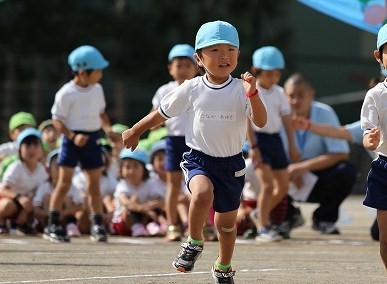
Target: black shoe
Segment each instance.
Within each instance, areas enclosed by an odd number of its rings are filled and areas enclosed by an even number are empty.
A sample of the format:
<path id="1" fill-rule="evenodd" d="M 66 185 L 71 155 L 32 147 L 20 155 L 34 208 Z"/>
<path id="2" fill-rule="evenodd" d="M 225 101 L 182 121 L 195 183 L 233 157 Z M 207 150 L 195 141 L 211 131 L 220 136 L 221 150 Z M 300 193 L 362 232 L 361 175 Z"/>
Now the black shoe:
<path id="1" fill-rule="evenodd" d="M 301 212 L 300 208 L 296 207 L 291 211 L 293 211 L 290 215 L 288 219 L 289 223 L 289 230 L 293 230 L 294 229 L 300 227 L 304 225 L 305 221 L 301 213 Z"/>
<path id="2" fill-rule="evenodd" d="M 96 242 L 107 242 L 107 236 L 106 231 L 104 227 L 105 226 L 99 225 L 93 225 L 90 231 L 90 236 L 91 240 L 95 241 Z"/>
<path id="3" fill-rule="evenodd" d="M 16 233 L 20 235 L 37 235 L 37 233 L 35 229 L 30 225 L 26 223 L 25 223 L 21 225 L 17 225 L 16 229 Z"/>
<path id="4" fill-rule="evenodd" d="M 312 229 L 319 231 L 323 234 L 333 235 L 337 235 L 341 233 L 340 232 L 336 226 L 335 228 L 335 224 L 331 222 L 325 222 L 322 221 L 318 222 L 313 222 Z"/>
<path id="5" fill-rule="evenodd" d="M 257 230 L 255 226 L 254 227 L 249 229 L 244 232 L 243 237 L 245 239 L 255 239 L 255 238 L 257 235 Z"/>
<path id="6" fill-rule="evenodd" d="M 213 266 L 211 270 L 213 278 L 214 278 L 215 282 L 215 284 L 234 284 L 234 282 L 233 278 L 235 274 L 235 271 L 232 271 L 231 267 L 228 271 L 221 271 L 217 269 Z"/>
<path id="7" fill-rule="evenodd" d="M 70 238 L 68 237 L 66 232 L 62 226 L 54 224 L 44 228 L 44 231 L 42 235 L 43 238 L 55 243 L 57 243 L 70 242 Z"/>

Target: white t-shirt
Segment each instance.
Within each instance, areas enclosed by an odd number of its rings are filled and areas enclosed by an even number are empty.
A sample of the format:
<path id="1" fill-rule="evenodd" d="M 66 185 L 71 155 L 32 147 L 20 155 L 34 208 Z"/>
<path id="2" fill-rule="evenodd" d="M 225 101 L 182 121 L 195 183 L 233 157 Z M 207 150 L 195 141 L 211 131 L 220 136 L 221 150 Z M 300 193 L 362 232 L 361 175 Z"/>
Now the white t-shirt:
<path id="1" fill-rule="evenodd" d="M 40 163 L 38 163 L 34 171 L 30 171 L 21 160 L 16 160 L 10 164 L 7 168 L 4 173 L 2 182 L 11 188 L 11 190 L 18 194 L 25 195 L 32 197 L 35 193 L 39 185 L 46 181 L 48 177 L 45 167 Z"/>
<path id="2" fill-rule="evenodd" d="M 80 87 L 72 81 L 70 81 L 63 86 L 56 94 L 54 103 L 51 110 L 52 118 L 62 121 L 68 129 L 92 132 L 101 129 L 102 124 L 100 114 L 104 113 L 106 105 L 103 89 L 101 85 L 97 83 L 84 88 Z"/>
<path id="3" fill-rule="evenodd" d="M 33 198 L 33 206 L 38 207 L 43 205 L 44 197 L 47 195 L 51 196 L 54 190 L 52 183 L 49 181 L 45 182 L 39 186 Z M 73 186 L 72 186 L 67 194 L 75 204 L 82 204 L 84 203 L 79 190 Z"/>
<path id="4" fill-rule="evenodd" d="M 0 157 L 4 157 L 17 154 L 19 149 L 18 145 L 16 141 L 9 141 L 11 142 L 7 142 L 0 144 Z"/>
<path id="5" fill-rule="evenodd" d="M 265 89 L 259 86 L 257 86 L 261 99 L 266 106 L 267 116 L 268 117 L 267 122 L 265 126 L 261 128 L 258 127 L 252 123 L 253 127 L 256 132 L 271 134 L 278 133 L 280 132 L 283 124 L 282 121 L 282 116 L 291 114 L 291 109 L 290 105 L 283 88 L 277 85 L 273 85 L 269 90 Z"/>
<path id="6" fill-rule="evenodd" d="M 249 200 L 256 201 L 260 190 L 260 185 L 259 180 L 255 173 L 254 165 L 251 158 L 247 158 L 245 161 L 246 165 L 245 184 L 243 189 L 242 194 L 244 200 Z"/>
<path id="7" fill-rule="evenodd" d="M 100 189 L 101 197 L 107 196 L 108 195 L 113 196 L 117 183 L 118 183 L 118 179 L 112 175 L 108 173 L 107 175 L 101 175 L 100 182 Z M 78 191 L 82 192 L 87 193 L 86 184 L 86 177 L 84 173 L 85 172 L 80 171 L 75 174 L 74 175 L 72 181 L 73 185 Z"/>
<path id="8" fill-rule="evenodd" d="M 186 81 L 163 98 L 160 103 L 159 112 L 165 119 L 187 113 L 188 117 L 188 125 L 186 131 L 186 143 L 188 147 L 197 150 L 214 157 L 226 157 L 233 156 L 241 152 L 242 146 L 246 136 L 246 118 L 251 116 L 250 102 L 246 96 L 242 81 L 231 77 L 224 83 L 220 85 L 211 84 L 204 75 Z"/>
<path id="9" fill-rule="evenodd" d="M 186 114 L 182 114 L 182 115 L 168 119 L 165 123 L 166 128 L 169 136 L 185 136 L 185 134 L 188 118 Z M 172 91 L 179 86 L 178 82 L 174 81 L 172 81 L 160 87 L 156 92 L 152 100 L 152 104 L 154 109 L 157 109 L 160 105 L 160 103 L 163 97 L 167 94 Z"/>
<path id="10" fill-rule="evenodd" d="M 154 180 L 149 179 L 142 183 L 138 186 L 134 186 L 124 179 L 120 179 L 116 187 L 114 195 L 116 208 L 114 212 L 116 216 L 121 214 L 125 207 L 120 201 L 119 197 L 122 195 L 126 195 L 128 197 L 137 196 L 140 203 L 144 203 L 150 200 L 162 196 L 156 188 Z"/>
<path id="11" fill-rule="evenodd" d="M 154 187 L 155 185 L 156 190 L 160 195 L 163 199 L 165 199 L 167 190 L 167 183 L 160 179 L 159 175 L 158 174 L 153 172 L 150 177 L 154 182 Z M 188 192 L 189 192 L 186 186 L 183 177 L 181 183 L 181 188 L 180 193 L 185 194 Z"/>

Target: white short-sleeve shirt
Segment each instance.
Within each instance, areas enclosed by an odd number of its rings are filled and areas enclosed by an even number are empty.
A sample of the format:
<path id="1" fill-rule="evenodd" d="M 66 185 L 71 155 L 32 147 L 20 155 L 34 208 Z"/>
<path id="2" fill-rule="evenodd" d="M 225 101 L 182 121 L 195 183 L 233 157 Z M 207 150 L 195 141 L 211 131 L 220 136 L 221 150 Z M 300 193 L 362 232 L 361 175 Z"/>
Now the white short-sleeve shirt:
<path id="1" fill-rule="evenodd" d="M 79 86 L 72 81 L 70 81 L 63 86 L 56 94 L 54 103 L 51 110 L 52 118 L 62 121 L 68 129 L 92 132 L 101 129 L 102 124 L 100 114 L 104 113 L 106 105 L 103 89 L 99 83 L 83 88 Z"/>
<path id="2" fill-rule="evenodd" d="M 161 101 L 159 109 L 159 113 L 166 119 L 180 115 L 184 113 L 188 114 L 188 123 L 186 131 L 186 144 L 191 148 L 197 150 L 214 157 L 226 157 L 233 156 L 241 152 L 242 145 L 246 137 L 246 117 L 251 117 L 251 108 L 241 80 L 230 77 L 226 82 L 220 85 L 211 84 L 206 78 L 206 76 L 200 76 L 185 82 L 164 97 Z"/>
<path id="3" fill-rule="evenodd" d="M 25 195 L 32 197 L 35 193 L 39 185 L 46 181 L 48 177 L 45 167 L 40 163 L 38 163 L 34 171 L 30 171 L 21 160 L 16 160 L 8 166 L 4 173 L 2 181 L 4 184 L 11 188 L 11 190 L 18 194 Z"/>
<path id="4" fill-rule="evenodd" d="M 135 186 L 124 179 L 120 179 L 116 187 L 114 194 L 116 208 L 113 215 L 120 215 L 125 207 L 120 201 L 119 196 L 124 195 L 128 197 L 137 196 L 140 203 L 144 203 L 154 198 L 161 197 L 160 193 L 159 193 L 155 187 L 154 181 L 150 178 L 143 182 L 138 186 Z"/>
<path id="5" fill-rule="evenodd" d="M 185 136 L 185 132 L 187 124 L 188 118 L 186 114 L 182 114 L 182 115 L 168 119 L 165 123 L 166 128 L 169 136 Z M 160 87 L 156 92 L 152 100 L 152 104 L 154 109 L 157 109 L 160 105 L 160 103 L 163 97 L 167 94 L 172 91 L 179 86 L 178 82 L 174 81 L 172 81 Z"/>
<path id="6" fill-rule="evenodd" d="M 283 116 L 291 114 L 291 109 L 290 105 L 283 88 L 277 85 L 273 85 L 270 89 L 265 89 L 257 85 L 258 92 L 259 90 L 260 97 L 266 108 L 268 120 L 265 126 L 261 128 L 258 127 L 252 123 L 254 130 L 258 132 L 263 133 L 272 134 L 280 132 L 283 124 L 282 119 Z"/>
<path id="7" fill-rule="evenodd" d="M 42 206 L 44 201 L 44 197 L 47 195 L 51 196 L 54 190 L 52 183 L 50 181 L 46 181 L 39 186 L 33 198 L 33 206 L 37 207 Z M 83 199 L 81 195 L 79 190 L 73 186 L 72 186 L 67 194 L 75 204 L 83 204 Z"/>
<path id="8" fill-rule="evenodd" d="M 380 142 L 378 146 L 374 152 L 379 155 L 387 156 L 387 80 L 378 84 L 367 92 L 361 109 L 361 113 L 360 117 L 361 123 L 361 127 L 364 132 L 364 134 L 369 133 L 370 130 L 375 127 L 379 128 L 380 132 Z"/>

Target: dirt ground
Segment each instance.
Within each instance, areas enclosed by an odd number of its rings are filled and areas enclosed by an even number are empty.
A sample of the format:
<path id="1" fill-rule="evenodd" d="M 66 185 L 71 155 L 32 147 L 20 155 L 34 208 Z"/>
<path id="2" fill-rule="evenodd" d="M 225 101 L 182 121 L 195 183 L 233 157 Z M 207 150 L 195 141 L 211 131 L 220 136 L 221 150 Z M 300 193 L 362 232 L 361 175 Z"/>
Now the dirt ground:
<path id="1" fill-rule="evenodd" d="M 53 244 L 39 237 L 25 237 L 12 235 L 0 238 L 0 284 L 33 283 L 134 283 L 138 284 L 153 283 L 214 283 L 209 269 L 217 256 L 217 242 L 206 243 L 203 255 L 197 262 L 194 272 L 187 274 L 179 273 L 172 268 L 171 262 L 180 250 L 180 243 L 167 243 L 161 238 L 144 238 L 110 237 L 108 244 L 96 244 L 91 242 L 88 237 L 74 238 L 70 244 Z M 322 235 L 310 229 L 310 216 L 316 205 L 312 204 L 299 204 L 307 222 L 304 226 L 293 231 L 291 239 L 273 244 L 259 244 L 252 240 L 238 239 L 234 254 L 233 267 L 236 271 L 235 283 L 325 283 L 387 283 L 386 273 L 380 259 L 378 242 L 372 241 L 369 234 L 369 228 L 373 221 L 376 212 L 361 205 L 362 195 L 352 195 L 342 206 L 338 224 L 341 230 L 341 235 L 331 236 Z"/>

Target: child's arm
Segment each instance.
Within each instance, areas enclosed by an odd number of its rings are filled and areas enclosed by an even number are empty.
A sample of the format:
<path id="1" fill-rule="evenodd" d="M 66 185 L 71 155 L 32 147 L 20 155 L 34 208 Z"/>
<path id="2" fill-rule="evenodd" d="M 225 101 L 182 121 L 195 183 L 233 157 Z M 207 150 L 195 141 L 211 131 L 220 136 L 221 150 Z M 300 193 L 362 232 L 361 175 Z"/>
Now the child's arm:
<path id="1" fill-rule="evenodd" d="M 88 138 L 88 135 L 81 134 L 79 133 L 77 134 L 67 128 L 67 127 L 62 121 L 55 119 L 53 119 L 53 124 L 56 130 L 61 133 L 63 134 L 77 146 L 80 147 L 84 146 L 87 142 Z"/>
<path id="2" fill-rule="evenodd" d="M 287 135 L 289 146 L 289 152 L 290 158 L 293 163 L 296 162 L 298 162 L 300 158 L 300 154 L 296 146 L 295 142 L 294 133 L 294 129 L 292 124 L 291 115 L 287 114 L 289 115 L 283 115 L 282 117 L 282 121 Z"/>
<path id="3" fill-rule="evenodd" d="M 123 143 L 125 147 L 132 150 L 136 149 L 137 145 L 138 145 L 140 136 L 147 130 L 165 121 L 165 117 L 164 119 L 159 113 L 158 110 L 154 110 L 147 115 L 138 122 L 131 128 L 123 132 L 122 135 Z"/>
<path id="4" fill-rule="evenodd" d="M 243 85 L 250 102 L 252 113 L 252 117 L 251 119 L 257 127 L 264 127 L 267 121 L 267 114 L 266 109 L 259 96 L 257 91 L 256 84 L 256 79 L 253 75 L 248 72 L 243 73 L 241 77 L 243 81 Z"/>
<path id="5" fill-rule="evenodd" d="M 363 140 L 363 144 L 366 149 L 373 151 L 377 148 L 380 142 L 380 131 L 377 127 L 373 127 L 368 133 L 364 135 Z"/>
<path id="6" fill-rule="evenodd" d="M 107 114 L 104 112 L 105 113 L 101 113 L 100 116 L 102 124 L 102 128 L 106 134 L 112 141 L 116 143 L 121 141 L 121 135 L 112 131 L 110 120 Z"/>

